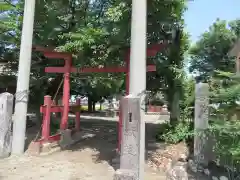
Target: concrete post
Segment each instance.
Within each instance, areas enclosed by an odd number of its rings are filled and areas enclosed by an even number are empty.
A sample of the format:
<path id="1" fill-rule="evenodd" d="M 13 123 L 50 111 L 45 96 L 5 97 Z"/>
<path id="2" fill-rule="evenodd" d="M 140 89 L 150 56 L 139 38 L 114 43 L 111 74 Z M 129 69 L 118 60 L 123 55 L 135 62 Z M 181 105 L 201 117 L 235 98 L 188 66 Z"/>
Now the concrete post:
<path id="1" fill-rule="evenodd" d="M 208 155 L 208 147 L 207 138 L 205 134 L 201 132 L 208 128 L 209 108 L 209 87 L 207 83 L 197 83 L 195 87 L 195 110 L 194 129 L 195 133 L 194 140 L 194 153 L 195 161 L 199 164 L 207 164 L 208 162 L 207 153 Z"/>
<path id="2" fill-rule="evenodd" d="M 147 17 L 147 0 L 132 0 L 132 8 L 131 31 L 131 47 L 130 58 L 129 87 L 129 94 L 136 95 L 146 90 L 146 45 Z M 143 180 L 144 178 L 145 151 L 145 124 L 144 120 L 140 118 L 138 121 L 140 127 L 139 132 L 139 149 L 138 153 L 139 153 L 138 159 L 139 173 L 139 180 Z M 140 111 L 143 116 L 144 112 L 145 114 L 144 109 Z M 142 102 L 145 96 L 142 96 L 140 101 Z M 139 103 L 139 110 L 141 103 Z"/>
<path id="3" fill-rule="evenodd" d="M 146 13 L 147 15 L 146 8 L 147 10 L 146 0 L 132 0 L 132 10 L 131 31 L 131 42 L 130 63 L 130 69 L 129 76 L 130 74 L 129 94 L 133 94 L 138 95 L 136 94 L 140 93 L 146 89 Z"/>
<path id="4" fill-rule="evenodd" d="M 141 164 L 142 153 L 141 145 L 142 141 L 141 122 L 142 122 L 140 105 L 140 97 L 130 95 L 123 98 L 123 99 L 121 103 L 123 108 L 122 109 L 122 120 L 123 118 L 122 125 L 122 131 L 123 129 L 122 138 L 121 150 L 120 161 L 120 169 L 116 172 L 115 176 L 115 180 L 127 180 L 125 179 L 134 180 L 142 180 L 144 179 L 140 177 L 144 174 L 141 172 L 145 169 L 143 169 L 145 163 Z"/>
<path id="5" fill-rule="evenodd" d="M 1 94 L 0 95 L 0 158 L 4 157 L 8 157 L 11 151 L 11 139 L 12 135 L 11 130 L 12 119 L 13 101 L 13 95 L 9 93 L 3 93 Z"/>
<path id="6" fill-rule="evenodd" d="M 21 42 L 20 55 L 19 62 L 18 75 L 16 95 L 14 120 L 13 131 L 12 154 L 23 154 L 24 152 L 25 141 L 26 121 L 28 101 L 29 82 L 30 76 L 31 59 L 33 31 L 34 18 L 35 8 L 35 0 L 25 0 L 24 16 L 23 23 Z"/>

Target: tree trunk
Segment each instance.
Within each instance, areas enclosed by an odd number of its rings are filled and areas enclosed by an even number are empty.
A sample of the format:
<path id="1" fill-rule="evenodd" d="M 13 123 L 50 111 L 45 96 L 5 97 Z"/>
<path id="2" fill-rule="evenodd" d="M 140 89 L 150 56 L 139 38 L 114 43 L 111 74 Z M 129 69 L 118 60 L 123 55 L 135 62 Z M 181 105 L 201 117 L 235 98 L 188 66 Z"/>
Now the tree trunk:
<path id="1" fill-rule="evenodd" d="M 96 111 L 95 107 L 96 103 L 94 101 L 92 104 L 92 109 L 94 113 Z"/>
<path id="2" fill-rule="evenodd" d="M 170 116 L 170 124 L 174 125 L 178 123 L 180 116 L 180 108 L 179 104 L 180 98 L 179 100 L 180 96 L 179 98 L 180 95 L 178 91 L 174 92 L 172 101 L 170 105 L 171 109 Z"/>
<path id="3" fill-rule="evenodd" d="M 88 97 L 88 112 L 92 112 L 92 106 L 93 108 L 92 103 L 92 102 L 91 98 Z"/>
<path id="4" fill-rule="evenodd" d="M 102 103 L 100 103 L 100 111 L 102 111 Z"/>

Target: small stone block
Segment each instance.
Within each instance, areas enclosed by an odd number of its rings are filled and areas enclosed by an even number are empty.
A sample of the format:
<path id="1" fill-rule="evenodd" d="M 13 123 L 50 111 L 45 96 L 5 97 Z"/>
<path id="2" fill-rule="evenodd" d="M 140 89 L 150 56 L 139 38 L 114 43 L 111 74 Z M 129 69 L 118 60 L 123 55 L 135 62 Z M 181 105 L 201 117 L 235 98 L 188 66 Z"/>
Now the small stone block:
<path id="1" fill-rule="evenodd" d="M 61 134 L 61 138 L 59 142 L 59 145 L 62 147 L 60 148 L 65 148 L 72 144 L 73 144 L 72 133 L 73 132 L 69 129 L 65 129 L 67 130 L 63 130 L 59 133 Z"/>
<path id="2" fill-rule="evenodd" d="M 137 179 L 137 175 L 134 171 L 130 170 L 120 169 L 116 171 L 114 176 L 114 180 L 137 180 L 138 178 Z"/>

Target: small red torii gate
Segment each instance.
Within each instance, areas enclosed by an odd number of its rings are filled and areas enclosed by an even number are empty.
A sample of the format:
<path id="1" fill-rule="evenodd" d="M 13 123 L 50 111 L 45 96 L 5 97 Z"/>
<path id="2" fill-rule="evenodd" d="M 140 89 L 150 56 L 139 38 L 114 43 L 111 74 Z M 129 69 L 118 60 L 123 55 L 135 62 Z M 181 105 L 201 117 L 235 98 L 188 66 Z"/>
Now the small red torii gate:
<path id="1" fill-rule="evenodd" d="M 56 52 L 56 51 L 41 47 L 34 47 L 35 50 L 42 52 L 45 57 L 51 59 L 64 59 L 65 63 L 64 67 L 46 67 L 44 72 L 51 73 L 64 73 L 63 88 L 63 102 L 62 100 L 63 105 L 60 109 L 55 107 L 60 110 L 54 110 L 54 112 L 62 112 L 62 115 L 60 129 L 63 130 L 67 128 L 68 119 L 68 115 L 70 107 L 69 108 L 70 90 L 70 73 L 118 73 L 122 72 L 126 73 L 126 94 L 129 95 L 129 88 L 130 56 L 130 49 L 128 49 L 125 60 L 125 66 L 113 67 L 90 67 L 80 68 L 72 67 L 72 54 L 64 52 Z M 168 43 L 162 43 L 160 44 L 150 45 L 147 49 L 147 57 L 154 56 L 168 45 Z M 49 141 L 50 127 L 49 129 L 50 124 L 47 122 L 43 122 L 42 131 L 42 137 L 41 141 Z M 120 149 L 121 135 L 122 122 L 121 111 L 119 114 L 119 132 L 118 137 L 119 135 L 118 149 Z M 147 65 L 147 72 L 151 72 L 156 71 L 156 65 Z M 40 111 L 44 113 L 48 112 L 47 115 L 51 114 L 52 110 L 47 110 L 42 107 Z M 76 117 L 76 122 L 75 129 L 79 129 L 79 123 Z M 59 140 L 60 135 L 57 135 L 57 137 L 53 136 L 52 140 Z M 45 118 L 47 119 L 48 122 L 50 118 Z"/>

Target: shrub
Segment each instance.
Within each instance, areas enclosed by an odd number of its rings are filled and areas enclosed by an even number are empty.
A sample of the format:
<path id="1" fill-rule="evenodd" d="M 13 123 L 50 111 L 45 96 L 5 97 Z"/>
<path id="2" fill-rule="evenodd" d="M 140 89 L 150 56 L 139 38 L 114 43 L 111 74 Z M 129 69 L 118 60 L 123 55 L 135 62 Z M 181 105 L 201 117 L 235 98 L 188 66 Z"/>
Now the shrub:
<path id="1" fill-rule="evenodd" d="M 183 141 L 189 141 L 193 136 L 193 123 L 189 122 L 181 122 L 174 126 L 173 126 L 168 123 L 162 124 L 160 127 L 159 131 L 157 135 L 157 139 L 165 142 L 174 144 Z"/>
<path id="2" fill-rule="evenodd" d="M 206 133 L 214 138 L 214 139 L 216 143 L 214 146 L 214 151 L 216 155 L 218 160 L 225 161 L 221 163 L 223 163 L 230 166 L 235 166 L 235 167 L 240 165 L 240 122 L 239 120 L 229 121 L 220 121 L 218 120 L 211 124 L 210 128 L 208 129 Z"/>

